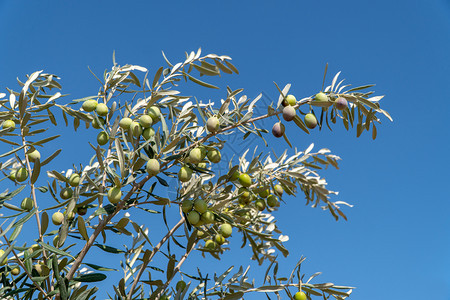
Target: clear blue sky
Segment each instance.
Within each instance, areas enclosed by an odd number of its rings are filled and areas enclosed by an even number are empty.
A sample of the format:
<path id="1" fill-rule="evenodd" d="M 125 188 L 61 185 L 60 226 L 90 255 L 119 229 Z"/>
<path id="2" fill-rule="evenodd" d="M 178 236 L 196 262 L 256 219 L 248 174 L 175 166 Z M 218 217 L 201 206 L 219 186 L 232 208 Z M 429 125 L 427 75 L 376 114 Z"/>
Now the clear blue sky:
<path id="1" fill-rule="evenodd" d="M 249 96 L 256 96 L 260 91 L 274 98 L 278 96 L 273 81 L 282 85 L 292 83 L 292 92 L 300 98 L 314 94 L 320 89 L 324 65 L 328 61 L 330 76 L 341 70 L 343 78 L 355 85 L 375 83 L 377 93 L 386 95 L 381 104 L 393 115 L 394 124 L 382 117 L 383 124 L 378 127 L 378 138 L 373 142 L 367 133 L 357 139 L 355 131 L 345 132 L 341 123 L 331 133 L 326 130 L 308 136 L 290 127 L 292 141 L 299 148 L 305 148 L 313 141 L 317 147 L 327 147 L 343 158 L 340 171 L 329 170 L 325 173 L 331 189 L 340 191 L 339 199 L 355 204 L 354 208 L 345 210 L 350 221 L 335 222 L 329 214 L 305 206 L 303 198 L 290 198 L 277 214 L 279 227 L 291 238 L 285 245 L 291 250 L 291 258 L 282 260 L 281 272 L 288 273 L 302 254 L 308 258 L 304 270 L 311 274 L 317 271 L 324 273 L 316 280 L 357 286 L 351 299 L 450 299 L 450 201 L 446 188 L 449 178 L 450 125 L 447 120 L 450 110 L 448 87 L 450 83 L 450 3 L 443 0 L 411 1 L 261 1 L 257 2 L 227 1 L 112 1 L 0 1 L 0 89 L 5 92 L 5 87 L 17 88 L 14 79 L 41 69 L 62 76 L 63 91 L 75 98 L 97 93 L 97 81 L 89 74 L 88 66 L 98 73 L 111 66 L 111 56 L 115 49 L 118 62 L 143 65 L 153 72 L 162 64 L 161 49 L 173 60 L 184 58 L 184 52 L 202 47 L 204 53 L 229 54 L 240 71 L 240 76 L 223 76 L 222 80 L 233 88 L 244 87 Z M 223 261 L 213 261 L 213 268 L 223 272 L 231 264 L 246 264 L 246 260 L 232 261 L 237 255 L 227 255 Z M 84 160 L 83 153 L 67 153 L 59 161 L 61 169 L 70 168 L 70 158 Z M 198 94 L 204 99 L 211 97 L 205 89 L 199 89 Z M 278 143 L 271 146 L 280 153 L 286 145 Z M 193 264 L 205 264 L 199 256 Z M 234 247 L 235 253 L 249 253 Z M 213 95 L 225 95 L 223 90 Z"/>

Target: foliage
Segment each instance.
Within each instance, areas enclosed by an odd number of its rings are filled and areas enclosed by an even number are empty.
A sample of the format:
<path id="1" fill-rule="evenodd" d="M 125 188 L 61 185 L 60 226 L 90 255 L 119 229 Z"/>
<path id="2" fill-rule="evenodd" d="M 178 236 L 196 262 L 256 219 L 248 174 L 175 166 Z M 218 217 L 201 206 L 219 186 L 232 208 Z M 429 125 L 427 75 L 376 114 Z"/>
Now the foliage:
<path id="1" fill-rule="evenodd" d="M 90 263 L 93 259 L 89 254 L 93 246 L 106 252 L 122 255 L 123 276 L 109 291 L 111 299 L 162 299 L 170 295 L 175 299 L 199 299 L 206 298 L 237 299 L 250 292 L 275 293 L 279 298 L 283 292 L 291 299 L 297 290 L 303 290 L 310 297 L 345 299 L 352 291 L 351 287 L 337 286 L 331 283 L 315 284 L 310 282 L 320 273 L 313 274 L 307 281 L 300 271 L 303 257 L 289 276 L 278 276 L 277 254 L 290 254 L 282 243 L 288 239 L 281 232 L 272 213 L 281 206 L 286 195 L 304 195 L 307 204 L 329 211 L 335 219 L 346 218 L 340 206 L 350 204 L 332 200 L 333 191 L 328 190 L 326 180 L 320 176 L 320 170 L 330 165 L 337 168 L 339 157 L 324 148 L 313 153 L 313 144 L 304 151 L 293 148 L 278 156 L 266 150 L 246 149 L 238 158 L 225 161 L 221 155 L 230 135 L 240 135 L 245 139 L 252 135 L 261 139 L 266 145 L 267 129 L 260 126 L 260 119 L 280 119 L 284 106 L 292 105 L 295 109 L 294 123 L 307 134 L 315 125 L 305 124 L 302 115 L 312 114 L 317 118 L 319 129 L 329 127 L 340 119 L 347 130 L 356 125 L 357 136 L 370 129 L 375 140 L 379 113 L 391 118 L 379 105 L 380 97 L 364 91 L 372 85 L 353 88 L 338 81 L 339 72 L 320 96 L 310 96 L 297 101 L 289 94 L 290 84 L 279 90 L 278 102 L 266 107 L 268 113 L 255 115 L 261 96 L 251 99 L 243 94 L 243 89 L 233 90 L 227 86 L 226 95 L 219 106 L 182 95 L 178 88 L 186 82 L 192 82 L 207 88 L 219 88 L 197 77 L 239 73 L 229 57 L 210 54 L 202 57 L 200 50 L 186 54 L 186 61 L 173 64 L 164 56 L 169 67 L 160 67 L 152 77 L 145 67 L 131 65 L 119 66 L 114 59 L 112 68 L 99 78 L 100 88 L 97 94 L 63 104 L 56 101 L 68 95 L 61 95 L 60 77 L 39 71 L 28 76 L 25 82 L 19 81 L 20 91 L 8 90 L 9 96 L 0 93 L 0 118 L 4 127 L 0 131 L 0 141 L 4 144 L 0 168 L 8 185 L 15 189 L 7 189 L 0 194 L 0 202 L 5 221 L 1 226 L 0 238 L 4 239 L 0 261 L 7 259 L 1 269 L 1 299 L 93 299 L 97 290 L 95 283 L 106 279 L 109 273 L 117 270 Z M 231 227 L 233 236 L 242 237 L 242 246 L 251 245 L 252 258 L 260 264 L 269 263 L 263 284 L 258 286 L 247 277 L 248 269 L 231 267 L 223 274 L 213 276 L 213 280 L 202 274 L 187 274 L 181 271 L 182 265 L 193 250 L 218 259 L 228 248 Z M 58 149 L 47 157 L 39 156 L 39 149 L 52 147 L 59 135 L 51 135 L 47 125 L 60 126 L 55 115 L 60 113 L 66 126 L 72 125 L 75 132 L 82 123 L 99 132 L 98 144 L 91 144 L 92 156 L 85 164 L 62 171 L 50 167 L 53 160 L 64 149 Z M 147 227 L 129 216 L 138 214 L 161 219 L 168 231 L 158 243 Z M 33 219 L 37 221 L 35 241 L 23 240 L 22 227 Z M 111 235 L 127 236 L 130 242 L 122 249 L 108 246 Z M 171 229 L 166 219 L 176 206 L 179 213 L 179 220 Z M 187 285 L 170 283 L 179 272 L 191 280 Z M 43 207 L 43 197 L 52 197 L 56 203 L 50 207 Z M 174 190 L 173 197 L 162 197 L 165 190 Z M 287 130 L 282 135 L 291 149 Z M 170 180 L 177 182 L 177 186 L 169 185 Z M 172 242 L 172 247 L 161 248 Z"/>

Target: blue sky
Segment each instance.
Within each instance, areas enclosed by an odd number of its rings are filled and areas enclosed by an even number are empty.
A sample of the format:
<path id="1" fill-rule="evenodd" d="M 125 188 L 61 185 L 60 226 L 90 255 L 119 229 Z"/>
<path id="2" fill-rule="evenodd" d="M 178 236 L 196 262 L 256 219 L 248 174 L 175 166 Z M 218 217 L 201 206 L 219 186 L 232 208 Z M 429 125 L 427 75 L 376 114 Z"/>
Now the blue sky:
<path id="1" fill-rule="evenodd" d="M 338 199 L 355 204 L 354 208 L 345 210 L 350 220 L 335 222 L 332 217 L 318 209 L 306 208 L 303 198 L 288 198 L 287 205 L 277 212 L 279 226 L 291 239 L 285 244 L 291 251 L 291 258 L 281 260 L 280 272 L 288 273 L 302 254 L 308 258 L 304 270 L 310 274 L 319 271 L 323 272 L 316 282 L 329 281 L 358 287 L 350 299 L 411 299 L 418 296 L 428 299 L 450 299 L 450 265 L 449 198 L 445 189 L 448 180 L 450 127 L 447 121 L 450 105 L 447 89 L 450 82 L 450 3 L 446 1 L 329 1 L 261 1 L 257 2 L 225 1 L 152 1 L 81 1 L 61 3 L 56 1 L 0 1 L 0 90 L 9 87 L 18 89 L 14 79 L 41 69 L 62 76 L 63 92 L 71 94 L 68 99 L 96 94 L 98 86 L 87 67 L 98 73 L 111 66 L 111 57 L 114 50 L 119 64 L 139 64 L 154 72 L 163 63 L 161 49 L 173 60 L 183 59 L 185 52 L 202 48 L 204 53 L 229 54 L 240 71 L 240 76 L 222 76 L 221 82 L 235 88 L 245 88 L 248 95 L 253 97 L 262 92 L 269 97 L 278 98 L 273 81 L 281 85 L 292 83 L 291 91 L 299 98 L 312 95 L 321 88 L 324 65 L 329 62 L 329 82 L 337 71 L 342 71 L 342 78 L 354 85 L 376 83 L 376 94 L 386 95 L 381 104 L 394 118 L 393 124 L 384 118 L 374 142 L 367 133 L 356 139 L 355 130 L 347 133 L 339 123 L 333 131 L 316 131 L 308 136 L 288 126 L 291 140 L 300 150 L 314 141 L 316 146 L 329 148 L 343 159 L 340 170 L 327 170 L 325 174 L 331 189 L 340 191 Z M 64 152 L 57 162 L 62 169 L 69 168 L 71 158 L 80 163 L 89 155 L 87 146 L 85 158 L 80 152 Z M 232 261 L 237 255 L 228 254 L 221 262 L 213 261 L 212 270 L 225 271 L 229 264 L 246 264 L 245 260 Z M 223 97 L 225 93 L 195 88 L 195 93 L 201 98 Z M 71 147 L 91 134 L 81 130 L 75 139 L 67 138 L 61 140 Z M 272 139 L 272 149 L 279 153 L 287 146 Z M 188 267 L 205 263 L 199 256 Z M 235 247 L 234 253 L 251 254 Z"/>

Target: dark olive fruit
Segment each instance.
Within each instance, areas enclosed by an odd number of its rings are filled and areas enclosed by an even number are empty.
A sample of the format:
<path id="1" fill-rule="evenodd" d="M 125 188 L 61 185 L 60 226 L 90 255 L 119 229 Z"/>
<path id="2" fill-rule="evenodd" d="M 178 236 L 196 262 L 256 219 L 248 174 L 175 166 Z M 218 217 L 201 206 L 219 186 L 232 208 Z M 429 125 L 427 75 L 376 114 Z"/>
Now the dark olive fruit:
<path id="1" fill-rule="evenodd" d="M 52 216 L 52 220 L 53 224 L 58 226 L 62 224 L 64 219 L 64 217 L 63 213 L 59 212 L 55 212 Z"/>
<path id="2" fill-rule="evenodd" d="M 85 207 L 78 207 L 77 209 L 77 213 L 81 216 L 82 216 L 86 215 L 87 211 L 87 208 Z"/>
<path id="3" fill-rule="evenodd" d="M 255 202 L 255 204 L 256 208 L 260 211 L 262 211 L 266 208 L 266 204 L 264 200 L 265 199 L 257 199 Z"/>
<path id="4" fill-rule="evenodd" d="M 219 163 L 221 160 L 221 154 L 219 150 L 215 149 L 211 150 L 210 149 L 207 153 L 208 160 L 212 162 L 213 163 Z"/>
<path id="5" fill-rule="evenodd" d="M 196 211 L 190 211 L 187 216 L 187 220 L 188 220 L 190 224 L 195 225 L 197 225 L 199 223 L 200 219 L 200 214 Z"/>
<path id="6" fill-rule="evenodd" d="M 322 92 L 319 92 L 319 93 L 315 95 L 314 100 L 321 101 L 328 101 L 328 98 L 326 94 Z"/>
<path id="7" fill-rule="evenodd" d="M 91 112 L 95 110 L 98 105 L 97 101 L 92 99 L 91 99 L 83 102 L 82 107 L 86 112 Z"/>
<path id="8" fill-rule="evenodd" d="M 31 162 L 35 162 L 36 160 L 40 160 L 41 155 L 40 154 L 38 150 L 34 149 L 34 150 L 27 153 L 27 155 L 29 159 Z"/>
<path id="9" fill-rule="evenodd" d="M 146 170 L 149 175 L 154 176 L 158 174 L 159 174 L 160 170 L 160 165 L 157 159 L 149 159 L 147 162 L 146 166 Z"/>
<path id="10" fill-rule="evenodd" d="M 307 300 L 307 297 L 305 293 L 301 291 L 297 292 L 294 296 L 294 300 Z"/>
<path id="11" fill-rule="evenodd" d="M 283 110 L 283 119 L 287 121 L 292 121 L 296 115 L 296 112 L 294 107 L 290 106 L 285 106 Z"/>
<path id="12" fill-rule="evenodd" d="M 265 189 L 261 191 L 258 193 L 259 196 L 263 198 L 267 198 L 268 197 L 270 193 L 269 189 Z"/>
<path id="13" fill-rule="evenodd" d="M 107 195 L 110 202 L 110 203 L 115 204 L 119 202 L 122 196 L 122 193 L 119 187 L 114 187 L 109 189 Z"/>
<path id="14" fill-rule="evenodd" d="M 153 120 L 151 116 L 147 115 L 142 115 L 139 119 L 139 124 L 144 128 L 148 128 L 152 126 L 153 122 Z"/>
<path id="15" fill-rule="evenodd" d="M 207 211 L 207 207 L 208 207 L 206 202 L 202 199 L 196 199 L 194 202 L 194 208 L 197 212 L 201 213 L 205 213 Z"/>
<path id="16" fill-rule="evenodd" d="M 15 174 L 15 180 L 19 182 L 21 182 L 25 181 L 28 177 L 28 173 L 27 169 L 22 167 L 17 170 Z"/>
<path id="17" fill-rule="evenodd" d="M 99 103 L 96 107 L 96 111 L 99 116 L 106 116 L 108 113 L 108 109 L 107 105 L 103 103 Z"/>
<path id="18" fill-rule="evenodd" d="M 9 131 L 13 131 L 15 127 L 15 122 L 12 120 L 5 120 L 2 125 L 2 128 L 5 129 L 9 129 Z"/>
<path id="19" fill-rule="evenodd" d="M 270 207 L 274 207 L 278 206 L 279 203 L 276 197 L 277 196 L 271 195 L 270 194 L 267 198 L 267 205 Z"/>
<path id="20" fill-rule="evenodd" d="M 276 123 L 275 123 L 272 128 L 272 133 L 276 138 L 282 137 L 285 131 L 285 126 L 280 122 Z"/>
<path id="21" fill-rule="evenodd" d="M 103 126 L 104 126 L 106 122 L 104 118 L 98 118 L 98 123 L 96 119 L 93 119 L 92 122 L 92 127 L 96 129 L 100 129 L 102 125 Z"/>
<path id="22" fill-rule="evenodd" d="M 186 182 L 190 180 L 192 176 L 192 169 L 186 166 L 184 166 L 179 170 L 178 175 L 178 177 L 181 182 Z"/>
<path id="23" fill-rule="evenodd" d="M 189 161 L 194 164 L 197 164 L 201 162 L 203 158 L 202 157 L 202 152 L 200 148 L 195 148 L 191 150 L 190 149 L 189 156 Z"/>
<path id="24" fill-rule="evenodd" d="M 60 191 L 60 195 L 61 199 L 66 200 L 72 197 L 73 195 L 73 190 L 71 188 L 67 187 L 65 188 L 64 188 Z"/>
<path id="25" fill-rule="evenodd" d="M 218 131 L 220 127 L 220 123 L 218 118 L 213 116 L 208 119 L 206 125 L 208 131 L 214 133 Z"/>
<path id="26" fill-rule="evenodd" d="M 148 111 L 148 115 L 152 118 L 153 122 L 153 124 L 157 123 L 160 119 L 161 118 L 161 114 L 160 109 L 156 106 L 151 106 Z"/>
<path id="27" fill-rule="evenodd" d="M 176 287 L 176 291 L 183 291 L 185 290 L 187 285 L 186 282 L 185 282 L 181 280 L 177 282 Z"/>
<path id="28" fill-rule="evenodd" d="M 181 210 L 186 213 L 187 213 L 191 211 L 193 207 L 193 201 L 191 200 L 186 200 L 188 199 L 184 200 L 181 204 Z"/>
<path id="29" fill-rule="evenodd" d="M 248 174 L 244 173 L 243 173 L 239 175 L 238 179 L 241 185 L 245 187 L 249 187 L 252 183 L 252 179 L 251 178 Z"/>
<path id="30" fill-rule="evenodd" d="M 109 139 L 109 135 L 104 131 L 100 132 L 97 136 L 97 140 L 98 144 L 102 146 L 108 143 Z"/>
<path id="31" fill-rule="evenodd" d="M 224 236 L 226 238 L 230 237 L 232 234 L 232 226 L 226 222 L 219 227 L 219 230 L 222 236 Z"/>
<path id="32" fill-rule="evenodd" d="M 338 110 L 344 110 L 346 107 L 347 109 L 348 103 L 346 99 L 342 97 L 339 97 L 337 100 L 336 98 L 335 105 Z"/>
<path id="33" fill-rule="evenodd" d="M 305 117 L 304 121 L 306 125 L 309 129 L 313 129 L 317 126 L 318 122 L 314 114 L 310 113 L 309 113 L 305 115 Z"/>
<path id="34" fill-rule="evenodd" d="M 69 181 L 69 185 L 73 187 L 75 187 L 79 185 L 80 183 L 80 175 L 76 173 L 74 173 L 70 176 Z"/>
<path id="35" fill-rule="evenodd" d="M 132 122 L 133 122 L 131 118 L 125 117 L 127 118 L 122 118 L 119 123 L 119 125 L 122 129 L 127 130 L 129 129 Z"/>

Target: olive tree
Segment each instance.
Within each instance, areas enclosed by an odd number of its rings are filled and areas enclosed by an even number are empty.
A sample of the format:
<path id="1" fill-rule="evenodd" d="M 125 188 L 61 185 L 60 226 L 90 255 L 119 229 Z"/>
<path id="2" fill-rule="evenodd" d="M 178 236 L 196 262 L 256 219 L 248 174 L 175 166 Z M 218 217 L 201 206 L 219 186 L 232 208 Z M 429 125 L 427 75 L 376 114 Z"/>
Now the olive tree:
<path id="1" fill-rule="evenodd" d="M 288 135 L 330 128 L 341 119 L 347 131 L 356 125 L 357 136 L 371 129 L 374 140 L 380 114 L 392 119 L 379 105 L 380 96 L 373 96 L 369 85 L 353 88 L 338 80 L 339 72 L 325 89 L 325 71 L 321 92 L 299 99 L 289 93 L 290 83 L 279 89 L 276 103 L 260 104 L 261 94 L 253 99 L 243 94 L 243 89 L 226 88 L 220 101 L 204 101 L 180 93 L 183 86 L 193 83 L 208 88 L 219 88 L 198 77 L 239 74 L 230 57 L 211 54 L 202 57 L 201 49 L 186 54 L 184 62 L 172 63 L 164 56 L 167 65 L 152 74 L 142 66 L 117 64 L 114 58 L 112 68 L 96 78 L 100 83 L 98 93 L 81 99 L 61 101 L 70 97 L 62 94 L 58 76 L 38 71 L 19 81 L 20 89 L 0 94 L 0 131 L 2 184 L 7 185 L 0 195 L 2 219 L 0 233 L 1 299 L 94 299 L 98 289 L 95 282 L 106 280 L 111 273 L 121 280 L 109 280 L 110 288 L 107 293 L 111 299 L 239 299 L 250 293 L 264 293 L 269 297 L 297 299 L 328 298 L 346 299 L 353 288 L 329 283 L 315 283 L 317 273 L 309 276 L 301 272 L 303 256 L 290 274 L 278 274 L 277 254 L 290 254 L 283 244 L 286 240 L 272 212 L 283 208 L 285 197 L 303 197 L 308 205 L 329 211 L 335 219 L 346 218 L 341 207 L 348 203 L 332 200 L 336 192 L 329 190 L 320 170 L 329 166 L 337 168 L 339 158 L 327 149 L 313 150 L 313 145 L 302 151 L 292 147 Z M 265 266 L 264 281 L 256 284 L 249 276 L 248 268 L 242 267 L 211 275 L 183 271 L 183 264 L 195 250 L 201 252 L 206 260 L 219 259 L 239 239 L 252 249 L 250 258 Z M 52 162 L 64 148 L 58 150 L 54 126 L 64 125 L 75 132 L 81 124 L 98 134 L 96 143 L 85 142 L 91 153 L 80 165 L 52 166 Z M 238 155 L 225 159 L 224 148 L 231 136 L 244 139 L 255 136 L 266 149 L 238 149 Z M 123 270 L 98 265 L 91 249 L 115 253 Z M 268 150 L 269 142 L 282 137 L 287 149 L 278 155 Z M 138 217 L 162 219 L 160 230 L 150 230 Z M 118 235 L 126 245 L 122 248 L 113 247 L 108 243 Z M 271 120 L 273 127 L 271 132 L 261 126 L 262 120 Z M 169 216 L 178 220 L 174 225 L 167 221 Z M 51 155 L 44 157 L 40 153 L 43 148 Z"/>

